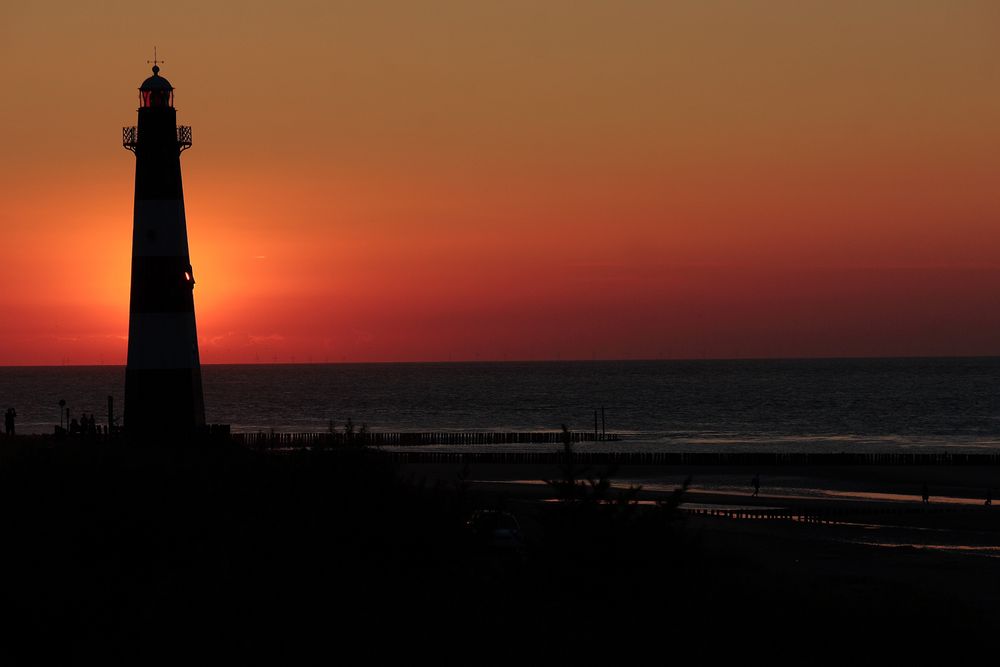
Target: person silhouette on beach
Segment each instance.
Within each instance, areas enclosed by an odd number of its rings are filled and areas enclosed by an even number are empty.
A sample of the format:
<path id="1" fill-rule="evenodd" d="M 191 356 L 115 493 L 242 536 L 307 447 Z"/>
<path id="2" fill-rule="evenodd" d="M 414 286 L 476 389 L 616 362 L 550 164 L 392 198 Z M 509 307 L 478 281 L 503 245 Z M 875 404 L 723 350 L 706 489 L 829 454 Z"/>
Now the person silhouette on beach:
<path id="1" fill-rule="evenodd" d="M 987 487 L 986 491 L 986 495 L 984 505 L 987 506 L 992 506 L 992 487 Z"/>
<path id="2" fill-rule="evenodd" d="M 15 424 L 16 412 L 14 408 L 10 407 L 5 413 L 5 431 L 8 436 L 15 436 Z"/>
<path id="3" fill-rule="evenodd" d="M 926 481 L 922 484 L 922 504 L 929 504 L 929 487 Z"/>
<path id="4" fill-rule="evenodd" d="M 752 484 L 753 488 L 752 497 L 756 497 L 759 495 L 760 485 L 760 477 L 758 472 L 752 479 Z"/>

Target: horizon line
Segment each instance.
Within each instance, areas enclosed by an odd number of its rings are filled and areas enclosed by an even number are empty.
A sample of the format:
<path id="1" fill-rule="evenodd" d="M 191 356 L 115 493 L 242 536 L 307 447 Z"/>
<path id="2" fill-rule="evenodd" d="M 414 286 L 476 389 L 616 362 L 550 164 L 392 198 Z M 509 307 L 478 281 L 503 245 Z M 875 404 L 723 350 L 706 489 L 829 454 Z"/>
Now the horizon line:
<path id="1" fill-rule="evenodd" d="M 1000 354 L 958 354 L 950 355 L 844 355 L 736 357 L 666 357 L 644 358 L 602 358 L 488 359 L 383 361 L 301 361 L 268 362 L 264 361 L 220 363 L 201 363 L 200 366 L 306 366 L 391 365 L 498 364 L 594 363 L 639 363 L 662 362 L 744 362 L 767 361 L 777 362 L 798 361 L 852 361 L 875 360 L 948 360 L 971 359 L 1000 359 Z M 75 364 L 71 363 L 55 364 L 12 364 L 0 363 L 0 369 L 9 368 L 75 368 L 126 367 L 126 363 L 112 364 L 96 363 Z"/>

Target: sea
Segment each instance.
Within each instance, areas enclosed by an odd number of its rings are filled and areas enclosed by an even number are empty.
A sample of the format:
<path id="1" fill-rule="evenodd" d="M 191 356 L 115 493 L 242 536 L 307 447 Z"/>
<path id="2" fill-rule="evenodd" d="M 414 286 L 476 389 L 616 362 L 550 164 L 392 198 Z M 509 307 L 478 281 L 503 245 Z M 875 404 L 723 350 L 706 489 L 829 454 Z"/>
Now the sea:
<path id="1" fill-rule="evenodd" d="M 891 358 L 887 359 L 489 362 L 475 363 L 393 363 L 289 365 L 205 365 L 203 371 L 206 417 L 210 423 L 229 424 L 234 432 L 320 432 L 343 429 L 348 420 L 374 431 L 517 431 L 558 430 L 563 424 L 575 431 L 601 430 L 619 439 L 582 445 L 581 449 L 621 451 L 901 451 L 1000 451 L 1000 358 Z M 16 408 L 18 433 L 51 433 L 60 422 L 60 400 L 74 417 L 87 412 L 106 424 L 107 396 L 113 397 L 116 413 L 121 414 L 125 374 L 123 366 L 0 367 L 0 409 Z M 497 445 L 478 449 L 545 449 L 550 445 Z"/>

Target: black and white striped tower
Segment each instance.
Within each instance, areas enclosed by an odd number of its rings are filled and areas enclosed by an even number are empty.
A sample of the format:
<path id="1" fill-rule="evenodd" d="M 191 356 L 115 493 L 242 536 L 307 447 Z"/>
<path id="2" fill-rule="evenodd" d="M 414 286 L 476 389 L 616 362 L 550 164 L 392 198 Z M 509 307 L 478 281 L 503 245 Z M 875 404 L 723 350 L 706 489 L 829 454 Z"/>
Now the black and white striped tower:
<path id="1" fill-rule="evenodd" d="M 180 436 L 196 434 L 205 423 L 199 355 L 193 299 L 194 277 L 189 255 L 179 154 L 191 146 L 191 127 L 177 126 L 172 85 L 160 75 L 154 59 L 153 74 L 141 84 L 137 126 L 123 128 L 123 145 L 136 155 L 136 167 L 129 326 L 124 412 L 124 425 L 128 436 Z"/>

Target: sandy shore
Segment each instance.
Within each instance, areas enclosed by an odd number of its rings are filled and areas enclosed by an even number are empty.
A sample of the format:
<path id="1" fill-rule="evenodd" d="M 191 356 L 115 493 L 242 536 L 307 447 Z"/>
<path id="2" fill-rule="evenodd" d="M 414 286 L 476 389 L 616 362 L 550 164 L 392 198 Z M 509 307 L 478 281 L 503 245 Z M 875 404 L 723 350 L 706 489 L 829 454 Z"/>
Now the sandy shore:
<path id="1" fill-rule="evenodd" d="M 45 449 L 29 447 L 0 458 L 0 497 L 11 510 L 3 515 L 6 544 L 0 565 L 17 575 L 8 582 L 8 622 L 27 631 L 69 633 L 80 646 L 119 646 L 122 636 L 155 637 L 177 617 L 229 648 L 232 639 L 252 648 L 284 636 L 345 637 L 408 627 L 440 648 L 441 629 L 483 647 L 495 636 L 523 637 L 526 629 L 560 651 L 567 635 L 618 652 L 643 646 L 660 652 L 692 636 L 711 643 L 722 627 L 728 638 L 741 631 L 757 645 L 780 633 L 806 633 L 821 625 L 827 637 L 857 637 L 872 628 L 876 642 L 891 644 L 910 631 L 949 642 L 973 629 L 989 639 L 1000 625 L 995 608 L 1000 595 L 1000 512 L 981 503 L 981 493 L 993 480 L 993 468 L 872 468 L 623 467 L 612 474 L 611 498 L 635 488 L 636 507 L 553 504 L 554 488 L 542 481 L 562 476 L 559 466 L 393 464 L 370 451 L 258 454 L 237 449 L 103 449 L 67 444 Z M 516 515 L 526 539 L 517 552 L 499 552 L 471 538 L 466 523 L 476 509 L 503 507 Z M 691 476 L 679 511 L 656 512 L 656 502 L 670 497 Z M 750 481 L 760 474 L 760 495 L 752 498 Z M 918 499 L 925 482 L 932 493 L 929 505 Z M 520 660 L 530 641 L 511 644 Z M 603 473 L 594 469 L 577 471 L 583 478 Z"/>
<path id="2" fill-rule="evenodd" d="M 1000 470 L 986 468 L 932 467 L 773 468 L 757 470 L 708 466 L 683 468 L 626 467 L 612 472 L 613 487 L 619 490 L 640 486 L 636 501 L 649 504 L 667 498 L 690 476 L 690 487 L 683 497 L 683 522 L 711 557 L 742 562 L 753 572 L 766 573 L 769 581 L 793 581 L 795 586 L 813 586 L 827 594 L 844 586 L 860 605 L 865 599 L 898 594 L 920 594 L 940 605 L 955 605 L 993 625 L 1000 585 L 1000 507 L 984 505 L 986 490 L 1000 478 Z M 553 500 L 553 489 L 542 480 L 560 476 L 557 466 L 474 466 L 466 472 L 472 490 L 481 494 L 484 503 L 504 506 L 526 518 L 526 532 L 531 532 L 532 506 Z M 405 468 L 404 475 L 449 484 L 462 474 L 458 466 L 413 465 Z M 759 472 L 761 487 L 758 497 L 752 497 L 751 478 Z M 922 504 L 921 494 L 926 482 L 931 502 Z M 788 592 L 761 591 L 779 597 Z"/>

